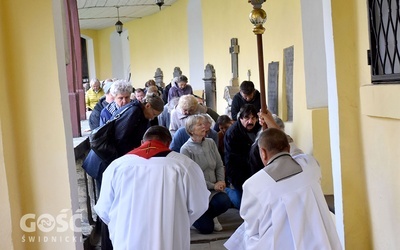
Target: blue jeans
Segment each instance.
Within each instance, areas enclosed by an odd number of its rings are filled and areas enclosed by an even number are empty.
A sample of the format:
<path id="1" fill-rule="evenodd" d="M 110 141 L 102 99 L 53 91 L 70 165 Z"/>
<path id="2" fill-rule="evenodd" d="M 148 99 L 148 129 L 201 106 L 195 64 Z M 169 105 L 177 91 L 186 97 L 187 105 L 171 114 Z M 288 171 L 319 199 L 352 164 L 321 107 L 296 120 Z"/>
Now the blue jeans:
<path id="1" fill-rule="evenodd" d="M 227 194 L 223 192 L 218 192 L 218 193 L 214 195 L 209 203 L 209 207 L 207 211 L 197 220 L 194 222 L 193 226 L 202 234 L 209 234 L 213 232 L 214 230 L 214 224 L 213 219 L 219 215 L 227 211 L 231 206 L 231 202 Z"/>
<path id="2" fill-rule="evenodd" d="M 226 187 L 225 190 L 226 193 L 229 197 L 235 209 L 240 209 L 242 195 L 243 191 L 234 188 Z"/>

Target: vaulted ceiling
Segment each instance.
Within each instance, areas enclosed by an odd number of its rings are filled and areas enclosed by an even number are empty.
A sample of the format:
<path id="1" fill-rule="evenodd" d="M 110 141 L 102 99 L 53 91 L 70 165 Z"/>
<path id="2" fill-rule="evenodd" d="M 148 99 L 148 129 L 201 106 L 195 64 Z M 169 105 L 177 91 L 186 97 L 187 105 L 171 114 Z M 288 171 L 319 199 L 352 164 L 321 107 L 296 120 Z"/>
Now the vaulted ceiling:
<path id="1" fill-rule="evenodd" d="M 141 18 L 145 16 L 151 15 L 166 8 L 167 8 L 178 0 L 163 0 L 164 4 L 160 7 L 156 4 L 156 0 L 77 0 L 80 28 L 83 29 L 94 29 L 96 30 L 114 26 L 118 19 L 118 11 L 119 15 L 120 21 L 124 23 L 132 20 Z"/>

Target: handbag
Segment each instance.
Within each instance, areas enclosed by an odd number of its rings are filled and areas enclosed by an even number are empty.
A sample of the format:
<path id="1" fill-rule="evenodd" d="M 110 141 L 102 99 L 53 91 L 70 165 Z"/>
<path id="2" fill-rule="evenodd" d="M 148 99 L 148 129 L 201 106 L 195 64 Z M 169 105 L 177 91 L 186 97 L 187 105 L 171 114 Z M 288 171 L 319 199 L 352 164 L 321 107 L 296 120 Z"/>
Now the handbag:
<path id="1" fill-rule="evenodd" d="M 118 154 L 116 146 L 115 133 L 115 126 L 116 122 L 122 115 L 122 114 L 132 106 L 130 103 L 126 108 L 116 115 L 105 124 L 93 130 L 89 136 L 90 147 L 101 159 L 105 161 L 110 162 L 118 157 Z"/>

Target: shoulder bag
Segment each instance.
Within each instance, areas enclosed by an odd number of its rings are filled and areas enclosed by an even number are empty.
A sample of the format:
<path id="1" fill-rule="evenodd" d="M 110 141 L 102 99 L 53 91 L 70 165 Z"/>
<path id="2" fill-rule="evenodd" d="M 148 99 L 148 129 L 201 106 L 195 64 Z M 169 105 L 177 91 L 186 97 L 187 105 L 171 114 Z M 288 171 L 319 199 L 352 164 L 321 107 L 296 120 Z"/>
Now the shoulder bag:
<path id="1" fill-rule="evenodd" d="M 111 161 L 118 157 L 116 146 L 115 137 L 115 125 L 116 121 L 120 118 L 125 111 L 132 107 L 130 103 L 126 108 L 116 115 L 105 124 L 93 130 L 89 136 L 90 147 L 102 160 L 110 162 Z"/>

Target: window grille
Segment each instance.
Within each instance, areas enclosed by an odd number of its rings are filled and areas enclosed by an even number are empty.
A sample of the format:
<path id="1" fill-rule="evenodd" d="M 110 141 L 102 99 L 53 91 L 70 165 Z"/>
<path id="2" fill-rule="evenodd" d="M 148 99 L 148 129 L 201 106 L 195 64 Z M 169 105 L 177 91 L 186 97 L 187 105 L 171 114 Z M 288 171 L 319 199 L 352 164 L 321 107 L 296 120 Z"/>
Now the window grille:
<path id="1" fill-rule="evenodd" d="M 400 53 L 399 49 L 400 33 L 400 15 L 399 0 L 368 0 L 369 14 L 370 42 L 370 50 L 368 53 L 369 64 L 371 65 L 372 81 L 374 83 L 400 83 Z"/>

